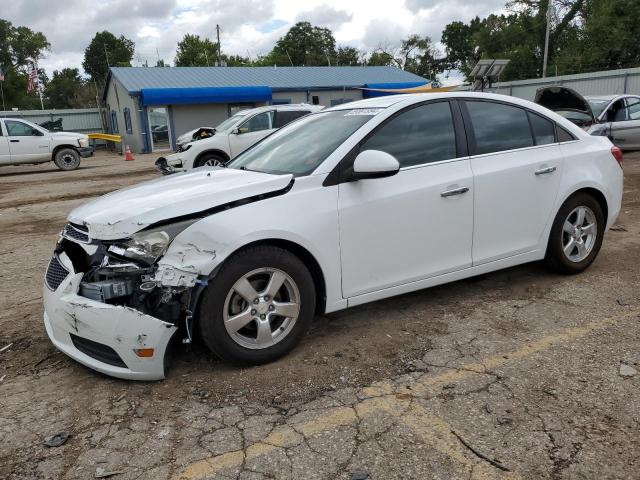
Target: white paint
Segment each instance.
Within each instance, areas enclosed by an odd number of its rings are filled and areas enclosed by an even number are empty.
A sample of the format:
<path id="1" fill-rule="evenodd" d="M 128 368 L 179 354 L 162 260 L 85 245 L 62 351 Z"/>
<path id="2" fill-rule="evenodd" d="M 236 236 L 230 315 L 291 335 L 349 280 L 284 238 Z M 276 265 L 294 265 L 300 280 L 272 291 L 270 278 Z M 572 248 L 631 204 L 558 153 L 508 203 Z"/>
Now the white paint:
<path id="1" fill-rule="evenodd" d="M 544 258 L 551 224 L 560 206 L 571 194 L 582 188 L 595 188 L 606 197 L 608 208 L 607 227 L 612 225 L 621 208 L 623 171 L 610 153 L 611 143 L 604 137 L 592 137 L 563 118 L 528 101 L 490 94 L 448 93 L 423 95 L 404 95 L 363 101 L 333 108 L 347 111 L 356 107 L 384 109 L 337 148 L 311 175 L 296 178 L 289 192 L 221 211 L 196 221 L 177 235 L 157 265 L 156 280 L 163 286 L 192 286 L 198 275 L 209 275 L 238 249 L 253 242 L 271 240 L 290 242 L 307 250 L 320 265 L 326 286 L 326 312 L 332 311 Z M 569 142 L 472 157 L 466 157 L 401 169 L 395 176 L 323 186 L 325 179 L 342 158 L 381 122 L 401 109 L 426 99 L 480 97 L 524 106 L 554 120 L 578 139 Z M 105 196 L 73 211 L 69 220 L 87 224 L 91 238 L 106 240 L 120 239 L 156 222 L 212 208 L 232 201 L 284 189 L 292 181 L 292 175 L 276 175 L 220 168 L 201 168 L 185 174 L 173 175 Z M 85 324 L 92 339 L 110 345 L 123 334 L 146 333 L 154 341 L 154 319 L 128 309 L 119 310 L 83 299 L 85 309 L 75 308 L 76 317 Z M 67 280 L 71 292 L 63 284 L 56 293 L 45 292 L 45 310 L 55 343 L 68 354 L 87 364 L 92 363 L 60 339 L 54 328 L 65 329 L 65 312 L 78 302 L 76 294 L 79 275 Z M 97 329 L 107 310 L 109 318 L 122 318 L 122 323 L 108 323 L 110 331 Z M 535 171 L 547 167 L 557 168 L 549 175 L 535 175 Z M 442 192 L 465 188 L 463 194 L 443 197 Z M 92 367 L 110 370 L 102 364 Z M 163 336 L 156 341 L 162 347 Z"/>

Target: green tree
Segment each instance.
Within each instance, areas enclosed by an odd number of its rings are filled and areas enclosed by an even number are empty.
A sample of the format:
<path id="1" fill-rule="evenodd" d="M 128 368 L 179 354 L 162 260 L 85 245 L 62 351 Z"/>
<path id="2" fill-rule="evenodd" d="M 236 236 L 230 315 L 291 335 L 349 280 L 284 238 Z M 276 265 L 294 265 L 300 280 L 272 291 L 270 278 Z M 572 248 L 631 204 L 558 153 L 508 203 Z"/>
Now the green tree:
<path id="1" fill-rule="evenodd" d="M 367 61 L 367 65 L 374 66 L 390 66 L 395 65 L 394 55 L 380 48 L 371 53 Z"/>
<path id="2" fill-rule="evenodd" d="M 336 42 L 332 32 L 328 28 L 313 26 L 307 21 L 297 23 L 282 37 L 278 40 L 270 53 L 260 59 L 260 63 L 267 65 L 296 66 L 324 66 L 329 64 L 331 60 L 336 58 Z"/>
<path id="3" fill-rule="evenodd" d="M 178 43 L 175 61 L 175 66 L 215 66 L 218 55 L 218 46 L 217 42 L 213 42 L 207 38 L 202 38 L 198 35 L 186 34 L 182 40 Z"/>
<path id="4" fill-rule="evenodd" d="M 47 84 L 44 92 L 46 97 L 46 106 L 49 108 L 55 108 L 59 109 L 66 108 L 81 108 L 95 106 L 94 86 L 86 83 L 81 77 L 77 68 L 65 68 L 60 71 L 55 70 L 51 79 Z"/>
<path id="5" fill-rule="evenodd" d="M 348 46 L 342 46 L 338 47 L 336 55 L 335 64 L 341 66 L 353 66 L 362 65 L 362 59 L 361 61 L 362 54 L 357 48 Z"/>
<path id="6" fill-rule="evenodd" d="M 122 35 L 118 37 L 108 31 L 97 32 L 86 48 L 82 65 L 85 71 L 91 78 L 101 84 L 103 83 L 105 79 L 110 66 L 131 66 L 131 62 L 135 48 L 135 43 Z"/>
<path id="7" fill-rule="evenodd" d="M 9 21 L 0 19 L 0 61 L 6 80 L 2 83 L 6 109 L 15 108 L 28 109 L 41 108 L 37 93 L 33 92 L 28 94 L 26 90 L 28 81 L 28 72 L 31 67 L 31 62 L 41 57 L 45 51 L 49 50 L 50 45 L 42 32 L 35 32 L 24 26 L 15 26 Z M 40 80 L 46 80 L 43 70 L 38 70 Z"/>

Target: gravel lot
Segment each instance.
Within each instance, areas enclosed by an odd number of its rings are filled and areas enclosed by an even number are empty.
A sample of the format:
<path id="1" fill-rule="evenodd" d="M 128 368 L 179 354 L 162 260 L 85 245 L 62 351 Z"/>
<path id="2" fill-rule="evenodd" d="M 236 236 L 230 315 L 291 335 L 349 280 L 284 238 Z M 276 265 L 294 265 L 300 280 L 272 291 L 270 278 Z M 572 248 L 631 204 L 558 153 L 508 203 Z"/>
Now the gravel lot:
<path id="1" fill-rule="evenodd" d="M 156 156 L 138 155 L 134 162 L 123 162 L 121 157 L 100 153 L 73 172 L 61 172 L 51 165 L 0 168 L 0 350 L 0 378 L 0 479 L 87 479 L 111 475 L 115 479 L 219 478 L 224 479 L 625 479 L 640 478 L 640 372 L 640 283 L 640 154 L 625 154 L 625 200 L 617 228 L 607 234 L 600 256 L 588 271 L 572 278 L 550 274 L 541 265 L 531 264 L 317 318 L 309 335 L 291 355 L 267 366 L 244 369 L 223 365 L 197 344 L 190 352 L 179 352 L 166 381 L 134 384 L 96 374 L 60 354 L 49 344 L 42 322 L 41 288 L 44 271 L 68 211 L 92 197 L 157 176 L 151 167 Z M 73 433 L 67 442 L 56 449 L 43 446 L 44 437 L 63 431 Z"/>

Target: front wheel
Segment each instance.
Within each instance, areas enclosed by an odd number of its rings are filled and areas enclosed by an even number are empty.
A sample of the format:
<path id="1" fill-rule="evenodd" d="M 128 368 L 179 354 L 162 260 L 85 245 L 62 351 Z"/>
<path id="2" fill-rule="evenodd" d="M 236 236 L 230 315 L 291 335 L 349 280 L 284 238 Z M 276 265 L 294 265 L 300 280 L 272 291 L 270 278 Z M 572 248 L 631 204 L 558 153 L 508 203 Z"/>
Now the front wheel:
<path id="1" fill-rule="evenodd" d="M 224 159 L 219 155 L 212 153 L 206 154 L 199 158 L 194 162 L 194 168 L 205 166 L 222 166 L 226 163 Z"/>
<path id="2" fill-rule="evenodd" d="M 262 364 L 276 359 L 292 350 L 309 328 L 315 309 L 315 289 L 312 277 L 300 259 L 283 249 L 271 246 L 256 246 L 242 251 L 227 260 L 204 293 L 198 316 L 200 331 L 204 341 L 211 351 L 226 361 L 245 364 Z"/>
<path id="3" fill-rule="evenodd" d="M 579 273 L 588 267 L 594 260 L 601 248 L 606 222 L 601 206 L 593 196 L 585 193 L 578 193 L 567 200 L 560 209 L 552 226 L 545 261 L 552 269 L 560 273 L 571 274 Z"/>
<path id="4" fill-rule="evenodd" d="M 74 170 L 78 168 L 80 164 L 80 157 L 79 153 L 75 150 L 71 148 L 64 148 L 55 153 L 54 162 L 58 168 L 64 171 Z"/>

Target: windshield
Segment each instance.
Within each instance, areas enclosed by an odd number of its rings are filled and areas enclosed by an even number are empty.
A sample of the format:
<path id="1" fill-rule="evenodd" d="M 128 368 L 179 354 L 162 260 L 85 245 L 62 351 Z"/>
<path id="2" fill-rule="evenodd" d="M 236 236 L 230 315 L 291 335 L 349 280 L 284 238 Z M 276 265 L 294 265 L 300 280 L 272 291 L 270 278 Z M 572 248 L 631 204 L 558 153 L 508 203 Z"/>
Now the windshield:
<path id="1" fill-rule="evenodd" d="M 216 133 L 226 133 L 227 130 L 231 130 L 241 119 L 245 118 L 246 114 L 237 114 L 230 117 L 215 127 Z"/>
<path id="2" fill-rule="evenodd" d="M 301 176 L 310 174 L 337 148 L 358 129 L 372 118 L 381 109 L 355 109 L 324 112 L 309 115 L 291 123 L 274 133 L 239 156 L 228 165 L 229 168 L 243 169 L 278 174 L 292 174 L 296 176 Z"/>
<path id="3" fill-rule="evenodd" d="M 610 103 L 610 100 L 596 99 L 588 99 L 588 102 L 592 110 L 594 117 L 598 117 L 602 112 L 606 106 Z"/>

